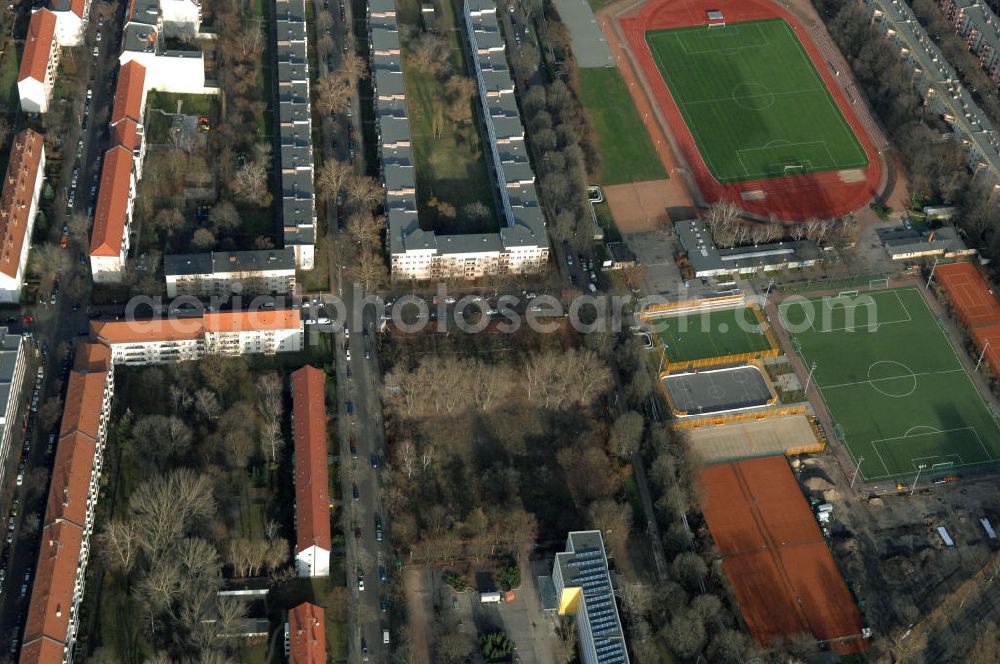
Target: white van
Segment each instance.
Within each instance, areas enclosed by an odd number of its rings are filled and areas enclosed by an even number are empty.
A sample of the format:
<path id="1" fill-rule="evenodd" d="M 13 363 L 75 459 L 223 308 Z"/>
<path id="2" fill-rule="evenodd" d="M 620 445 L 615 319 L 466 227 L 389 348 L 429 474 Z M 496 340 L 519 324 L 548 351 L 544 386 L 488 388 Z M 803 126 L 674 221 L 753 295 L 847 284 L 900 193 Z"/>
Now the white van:
<path id="1" fill-rule="evenodd" d="M 383 640 L 383 644 L 389 644 L 390 641 L 389 630 L 388 628 L 384 628 L 382 632 Z"/>

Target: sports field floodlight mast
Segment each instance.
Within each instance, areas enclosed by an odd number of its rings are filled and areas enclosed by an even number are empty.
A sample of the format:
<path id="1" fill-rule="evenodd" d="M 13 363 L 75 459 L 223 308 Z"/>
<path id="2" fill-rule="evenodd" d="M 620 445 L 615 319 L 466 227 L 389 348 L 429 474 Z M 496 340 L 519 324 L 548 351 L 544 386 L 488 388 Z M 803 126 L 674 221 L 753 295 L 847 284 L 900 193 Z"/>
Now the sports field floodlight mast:
<path id="1" fill-rule="evenodd" d="M 851 481 L 850 486 L 853 488 L 858 475 L 860 471 L 860 467 L 864 460 L 864 456 L 860 456 L 857 461 L 856 467 Z"/>
<path id="2" fill-rule="evenodd" d="M 984 358 L 988 348 L 992 340 L 988 338 L 977 361 L 975 368 L 975 372 L 978 372 L 981 364 Z"/>
<path id="3" fill-rule="evenodd" d="M 809 373 L 807 377 L 807 381 L 803 392 L 807 393 L 811 383 L 813 373 L 817 367 L 817 363 L 815 360 L 811 365 Z"/>
<path id="4" fill-rule="evenodd" d="M 927 464 L 918 464 L 918 471 L 915 479 L 911 487 L 910 496 L 913 496 L 922 470 L 927 468 Z"/>
<path id="5" fill-rule="evenodd" d="M 929 288 L 930 284 L 932 280 L 937 266 L 939 262 L 939 257 L 935 255 L 934 263 L 931 270 L 927 281 L 926 288 L 930 289 Z"/>

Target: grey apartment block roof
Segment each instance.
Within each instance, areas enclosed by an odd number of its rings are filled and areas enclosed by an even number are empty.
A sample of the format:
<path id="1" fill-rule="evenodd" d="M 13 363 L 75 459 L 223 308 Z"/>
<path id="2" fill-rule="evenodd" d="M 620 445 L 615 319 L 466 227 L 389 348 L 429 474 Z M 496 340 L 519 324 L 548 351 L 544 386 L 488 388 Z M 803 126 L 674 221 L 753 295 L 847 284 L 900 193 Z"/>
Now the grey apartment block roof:
<path id="1" fill-rule="evenodd" d="M 283 241 L 286 246 L 299 245 L 314 245 L 316 235 L 314 226 L 308 225 L 300 225 L 298 226 L 285 226 L 283 232 Z"/>
<path id="2" fill-rule="evenodd" d="M 376 72 L 382 71 L 400 73 L 402 72 L 401 55 L 377 53 L 372 55 L 371 60 L 371 69 Z"/>
<path id="3" fill-rule="evenodd" d="M 375 84 L 378 95 L 386 97 L 395 97 L 405 94 L 404 78 L 402 73 L 389 71 L 376 70 L 375 75 Z"/>
<path id="4" fill-rule="evenodd" d="M 628 657 L 622 628 L 618 613 L 606 553 L 600 531 L 575 531 L 568 534 L 567 550 L 556 554 L 555 563 L 559 568 L 564 586 L 582 588 L 582 607 L 577 612 L 577 620 L 587 620 L 586 630 L 593 638 L 595 652 L 581 655 L 585 661 L 594 661 L 598 664 L 628 664 Z"/>
<path id="5" fill-rule="evenodd" d="M 494 0 L 466 0 L 466 5 L 468 8 L 469 13 L 496 11 L 496 4 Z"/>
<path id="6" fill-rule="evenodd" d="M 371 47 L 373 52 L 390 53 L 398 52 L 400 49 L 399 32 L 395 30 L 379 27 L 373 27 L 371 31 Z"/>
<path id="7" fill-rule="evenodd" d="M 414 170 L 412 165 L 388 164 L 384 168 L 384 176 L 387 193 L 391 195 L 395 192 L 407 189 L 415 189 L 415 177 Z"/>
<path id="8" fill-rule="evenodd" d="M 275 14 L 283 18 L 290 19 L 296 19 L 300 21 L 305 21 L 305 4 L 304 0 L 277 0 L 275 3 Z"/>
<path id="9" fill-rule="evenodd" d="M 299 41 L 288 44 L 281 44 L 276 46 L 277 62 L 283 62 L 308 64 L 307 53 L 307 48 L 305 42 Z"/>
<path id="10" fill-rule="evenodd" d="M 396 0 L 370 0 L 368 5 L 370 13 L 374 14 L 378 13 L 382 14 L 387 13 L 396 13 Z"/>
<path id="11" fill-rule="evenodd" d="M 523 141 L 516 141 L 503 144 L 498 144 L 496 148 L 501 162 L 529 162 L 529 157 L 525 145 Z"/>
<path id="12" fill-rule="evenodd" d="M 508 186 L 507 190 L 508 194 L 508 199 L 513 207 L 539 207 L 539 203 L 536 190 L 533 184 L 528 183 L 517 186 Z"/>
<path id="13" fill-rule="evenodd" d="M 276 26 L 276 37 L 279 42 L 287 41 L 288 42 L 307 42 L 307 36 L 306 29 L 304 23 L 296 21 L 279 20 L 275 22 Z"/>
<path id="14" fill-rule="evenodd" d="M 482 76 L 485 90 L 487 94 L 494 93 L 512 93 L 514 89 L 514 82 L 507 70 L 497 71 L 499 70 L 487 70 L 482 72 Z"/>
<path id="15" fill-rule="evenodd" d="M 507 161 L 501 162 L 505 183 L 534 182 L 534 173 L 530 165 L 527 161 Z"/>
<path id="16" fill-rule="evenodd" d="M 295 170 L 281 172 L 282 197 L 302 198 L 307 197 L 311 199 L 314 195 L 313 180 L 313 176 L 311 172 L 306 170 Z"/>
<path id="17" fill-rule="evenodd" d="M 477 30 L 475 34 L 477 51 L 482 51 L 486 50 L 493 51 L 502 52 L 504 46 L 504 42 L 498 30 L 493 31 Z"/>
<path id="18" fill-rule="evenodd" d="M 122 48 L 123 52 L 130 52 L 151 53 L 155 52 L 155 48 L 157 36 L 156 30 L 146 25 L 136 23 L 132 23 L 126 26 L 123 36 L 122 43 Z"/>
<path id="19" fill-rule="evenodd" d="M 310 106 L 306 103 L 281 102 L 279 105 L 279 122 L 310 122 Z"/>
<path id="20" fill-rule="evenodd" d="M 159 0 L 135 0 L 131 5 L 131 15 L 127 16 L 127 22 L 132 23 L 140 23 L 152 26 L 156 26 L 160 17 L 160 9 Z"/>
<path id="21" fill-rule="evenodd" d="M 299 82 L 308 83 L 308 66 L 304 63 L 292 63 L 286 62 L 278 64 L 277 73 L 277 80 L 281 82 Z"/>
<path id="22" fill-rule="evenodd" d="M 165 276 L 186 276 L 208 274 L 214 272 L 213 263 L 213 253 L 198 253 L 195 254 L 163 255 L 163 267 Z"/>
<path id="23" fill-rule="evenodd" d="M 311 155 L 312 147 L 311 123 L 307 122 L 302 123 L 282 124 L 280 128 L 280 142 L 282 146 L 302 146 L 309 149 Z"/>
<path id="24" fill-rule="evenodd" d="M 411 248 L 429 248 L 428 243 L 433 242 L 436 247 L 436 240 L 433 234 L 427 234 L 420 231 L 416 209 L 390 207 L 387 211 L 387 222 L 389 230 L 390 253 L 400 253 L 406 250 L 408 241 L 413 243 Z"/>
<path id="25" fill-rule="evenodd" d="M 313 226 L 315 223 L 315 211 L 311 198 L 293 198 L 287 197 L 282 199 L 283 225 L 286 229 L 290 227 L 298 227 Z"/>
<path id="26" fill-rule="evenodd" d="M 494 252 L 499 253 L 504 250 L 499 233 L 478 233 L 473 234 L 437 235 L 438 250 L 442 254 L 459 254 L 483 252 Z"/>
<path id="27" fill-rule="evenodd" d="M 279 101 L 284 102 L 294 101 L 298 103 L 309 104 L 309 87 L 308 80 L 287 81 L 279 78 L 278 83 L 279 97 Z M 293 65 L 297 67 L 306 65 Z"/>
<path id="28" fill-rule="evenodd" d="M 164 273 L 168 276 L 183 276 L 270 271 L 286 271 L 295 269 L 295 261 L 294 250 L 287 248 L 251 251 L 221 252 L 175 255 L 167 255 L 163 257 Z"/>
<path id="29" fill-rule="evenodd" d="M 516 116 L 492 116 L 492 121 L 497 139 L 524 138 L 524 128 L 521 123 L 520 118 Z"/>
<path id="30" fill-rule="evenodd" d="M 390 145 L 402 142 L 409 142 L 411 139 L 410 124 L 407 118 L 380 114 L 379 121 L 379 130 L 382 145 Z"/>
<path id="31" fill-rule="evenodd" d="M 537 246 L 546 245 L 548 240 L 545 228 L 544 215 L 540 207 L 529 207 L 511 206 L 512 225 L 500 229 L 500 234 L 506 247 L 521 246 Z"/>
<path id="32" fill-rule="evenodd" d="M 306 145 L 282 145 L 280 148 L 280 161 L 283 174 L 286 169 L 311 169 L 313 165 L 311 146 Z"/>
<path id="33" fill-rule="evenodd" d="M 413 166 L 412 150 L 412 146 L 402 146 L 394 148 L 380 147 L 380 160 L 384 167 L 389 165 L 408 166 Z"/>
<path id="34" fill-rule="evenodd" d="M 520 118 L 520 115 L 514 95 L 500 95 L 487 98 L 487 109 L 491 116 L 495 118 L 502 117 L 509 117 Z"/>

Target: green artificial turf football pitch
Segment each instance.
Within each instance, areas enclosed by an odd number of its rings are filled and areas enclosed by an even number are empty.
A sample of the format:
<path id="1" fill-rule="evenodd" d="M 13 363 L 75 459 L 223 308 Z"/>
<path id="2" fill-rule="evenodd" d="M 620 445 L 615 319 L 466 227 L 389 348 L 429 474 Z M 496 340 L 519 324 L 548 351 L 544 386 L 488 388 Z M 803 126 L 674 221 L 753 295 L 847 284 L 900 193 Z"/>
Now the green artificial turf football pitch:
<path id="1" fill-rule="evenodd" d="M 846 444 L 867 481 L 896 478 L 912 480 L 920 471 L 929 479 L 965 468 L 995 463 L 1000 457 L 1000 427 L 996 416 L 978 390 L 932 311 L 916 287 L 811 299 L 791 298 L 778 305 L 783 325 L 791 333 L 796 351 L 811 370 L 811 382 L 818 387 L 835 423 L 837 437 Z"/>
<path id="2" fill-rule="evenodd" d="M 644 35 L 653 57 L 712 175 L 721 183 L 725 183 L 825 171 L 867 167 L 868 157 L 792 28 L 782 18 L 717 25 L 650 31 Z"/>

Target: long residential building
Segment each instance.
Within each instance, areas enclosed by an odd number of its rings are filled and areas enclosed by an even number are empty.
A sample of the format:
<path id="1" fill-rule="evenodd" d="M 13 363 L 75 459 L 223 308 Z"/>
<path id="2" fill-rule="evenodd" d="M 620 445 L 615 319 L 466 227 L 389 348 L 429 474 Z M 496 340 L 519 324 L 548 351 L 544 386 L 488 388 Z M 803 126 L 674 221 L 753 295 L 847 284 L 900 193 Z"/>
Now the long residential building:
<path id="1" fill-rule="evenodd" d="M 323 664 L 327 663 L 325 625 L 325 613 L 323 608 L 311 603 L 305 602 L 290 609 L 288 615 L 288 620 L 285 625 L 285 649 L 289 664 Z"/>
<path id="2" fill-rule="evenodd" d="M 22 396 L 27 358 L 26 343 L 21 335 L 10 333 L 6 327 L 0 327 L 0 459 L 6 459 L 11 447 L 11 443 L 17 430 L 16 425 L 23 401 Z M 0 463 L 0 483 L 4 481 L 7 468 L 6 464 Z"/>
<path id="3" fill-rule="evenodd" d="M 79 46 L 83 43 L 91 7 L 92 0 L 49 0 L 48 9 L 56 16 L 56 33 L 59 44 L 65 47 Z"/>
<path id="4" fill-rule="evenodd" d="M 300 351 L 304 346 L 304 326 L 299 309 L 263 309 L 258 311 L 224 312 L 207 312 L 202 316 L 181 317 L 143 321 L 92 321 L 90 331 L 95 341 L 109 348 L 112 362 L 116 364 L 133 365 L 162 364 L 201 359 L 207 355 L 240 356 L 248 354 L 273 354 Z"/>
<path id="5" fill-rule="evenodd" d="M 905 0 L 865 0 L 875 22 L 898 49 L 905 62 L 913 69 L 915 86 L 929 108 L 943 117 L 965 149 L 967 166 L 973 171 L 986 170 L 994 183 L 1000 182 L 1000 134 L 963 84 L 953 67 L 934 43 Z"/>
<path id="6" fill-rule="evenodd" d="M 56 15 L 43 7 L 32 14 L 24 44 L 18 77 L 18 89 L 22 111 L 30 113 L 44 113 L 48 111 L 57 73 L 60 54 L 60 46 L 56 30 L 57 24 Z"/>
<path id="7" fill-rule="evenodd" d="M 995 84 L 1000 86 L 1000 20 L 987 3 L 980 0 L 938 0 L 938 4 L 959 35 L 965 39 L 967 47 L 979 60 L 980 64 Z"/>
<path id="8" fill-rule="evenodd" d="M 19 664 L 67 664 L 72 661 L 90 547 L 89 538 L 92 533 L 113 391 L 113 367 L 108 349 L 98 344 L 85 343 L 78 347 L 74 370 L 70 373 L 64 409 L 41 537 L 41 543 L 23 635 Z"/>
<path id="9" fill-rule="evenodd" d="M 569 532 L 565 551 L 556 554 L 552 574 L 559 615 L 575 615 L 579 638 L 578 653 L 583 664 L 628 664 L 629 659 L 617 607 L 602 534 L 598 530 Z"/>
<path id="10" fill-rule="evenodd" d="M 0 302 L 19 303 L 29 254 L 33 228 L 38 208 L 44 178 L 45 158 L 43 135 L 31 129 L 25 129 L 14 136 L 0 200 Z"/>
<path id="11" fill-rule="evenodd" d="M 312 269 L 314 265 L 317 217 L 315 196 L 308 54 L 308 35 L 304 0 L 275 0 L 275 23 L 278 97 L 280 185 L 281 189 L 281 210 L 284 246 L 293 249 L 297 266 L 302 269 Z"/>
<path id="12" fill-rule="evenodd" d="M 330 572 L 331 539 L 329 486 L 325 396 L 325 373 L 318 368 L 306 365 L 291 374 L 293 405 L 292 419 L 294 443 L 295 516 L 296 532 L 295 563 L 298 576 L 328 576 Z"/>
<path id="13" fill-rule="evenodd" d="M 490 274 L 527 274 L 541 271 L 547 261 L 549 250 L 544 218 L 534 190 L 534 177 L 524 147 L 524 134 L 514 98 L 514 87 L 503 51 L 503 43 L 495 17 L 496 5 L 485 0 L 485 4 L 465 8 L 470 52 L 476 62 L 477 81 L 490 144 L 487 148 L 494 163 L 496 198 L 501 201 L 501 232 L 441 235 L 421 227 L 418 215 L 416 183 L 395 0 L 373 0 L 369 5 L 371 61 L 382 176 L 386 192 L 387 240 L 394 280 L 421 280 L 441 278 L 475 278 Z"/>
<path id="14" fill-rule="evenodd" d="M 286 295 L 294 292 L 296 281 L 295 251 L 291 246 L 284 249 L 206 253 L 164 256 L 163 263 L 167 295 L 172 297 L 188 295 L 198 297 L 224 296 L 236 293 L 247 295 L 275 294 Z"/>

